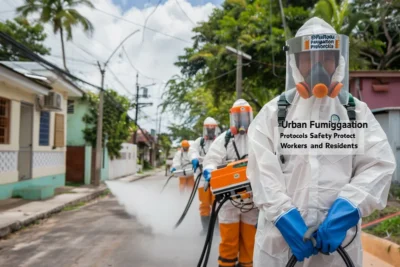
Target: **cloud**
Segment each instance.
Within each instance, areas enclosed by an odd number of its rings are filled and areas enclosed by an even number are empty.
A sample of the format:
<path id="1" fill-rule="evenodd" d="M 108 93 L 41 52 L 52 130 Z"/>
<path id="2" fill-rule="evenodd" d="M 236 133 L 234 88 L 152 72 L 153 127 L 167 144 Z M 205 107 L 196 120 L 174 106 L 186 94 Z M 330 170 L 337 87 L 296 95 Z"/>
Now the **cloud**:
<path id="1" fill-rule="evenodd" d="M 127 21 L 120 20 L 96 10 L 83 6 L 76 8 L 95 25 L 95 32 L 91 38 L 84 34 L 81 28 L 73 29 L 73 42 L 66 42 L 67 58 L 84 60 L 94 64 L 90 65 L 68 61 L 68 67 L 76 75 L 95 84 L 99 85 L 101 79 L 98 68 L 95 64 L 97 60 L 104 62 L 123 39 L 138 28 L 140 32 L 131 37 L 123 44 L 132 63 L 143 75 L 139 75 L 139 84 L 144 85 L 155 82 L 159 84 L 148 88 L 151 99 L 141 99 L 141 102 L 153 102 L 154 106 L 141 109 L 151 118 L 138 121 L 141 126 L 148 129 L 155 128 L 156 106 L 162 102 L 159 98 L 164 85 L 159 82 L 166 81 L 172 76 L 179 73 L 179 69 L 173 65 L 179 55 L 183 55 L 185 47 L 191 46 L 191 41 L 193 24 L 180 9 L 175 0 L 168 0 L 159 5 L 157 9 L 147 21 L 147 27 L 186 41 L 175 39 L 150 30 L 145 30 L 143 35 L 143 27 L 134 24 L 143 25 L 147 16 L 154 11 L 155 5 L 140 9 L 135 7 L 125 10 L 115 4 L 110 0 L 92 0 L 96 8 L 117 17 L 121 17 Z M 130 97 L 135 94 L 136 72 L 120 49 L 113 57 L 108 65 L 112 71 L 131 94 L 127 93 L 107 69 L 105 80 L 105 84 Z M 181 6 L 194 23 L 206 20 L 216 6 L 210 3 L 194 6 L 186 0 L 178 0 Z M 51 26 L 47 24 L 46 29 L 48 36 L 45 44 L 51 47 L 53 56 L 61 56 L 60 36 L 53 34 Z M 22 0 L 14 0 L 0 6 L 0 12 L 9 10 L 21 4 Z M 161 128 L 165 129 L 169 122 L 173 121 L 168 114 L 164 114 Z M 6 13 L 1 15 L 3 20 L 13 18 L 16 14 Z M 48 57 L 51 61 L 61 65 L 61 59 L 56 57 Z M 129 114 L 134 117 L 134 111 Z M 90 55 L 81 50 L 86 50 Z"/>

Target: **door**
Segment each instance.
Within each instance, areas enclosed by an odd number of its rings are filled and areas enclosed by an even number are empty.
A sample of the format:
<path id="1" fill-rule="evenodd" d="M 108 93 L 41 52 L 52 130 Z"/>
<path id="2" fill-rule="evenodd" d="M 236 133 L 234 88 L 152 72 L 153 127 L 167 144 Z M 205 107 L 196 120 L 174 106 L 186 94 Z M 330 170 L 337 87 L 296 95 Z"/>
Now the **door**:
<path id="1" fill-rule="evenodd" d="M 32 142 L 33 136 L 32 138 L 33 132 L 33 105 L 25 103 L 21 103 L 20 122 L 19 149 L 18 158 L 18 162 L 19 180 L 26 180 L 32 178 Z"/>

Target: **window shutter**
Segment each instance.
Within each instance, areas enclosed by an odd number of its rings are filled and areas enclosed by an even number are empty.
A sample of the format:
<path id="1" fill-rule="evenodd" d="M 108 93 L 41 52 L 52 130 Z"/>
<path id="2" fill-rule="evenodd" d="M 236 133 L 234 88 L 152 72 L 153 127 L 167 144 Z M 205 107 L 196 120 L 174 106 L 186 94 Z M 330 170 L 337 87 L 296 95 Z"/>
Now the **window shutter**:
<path id="1" fill-rule="evenodd" d="M 50 112 L 46 111 L 41 111 L 40 114 L 40 119 L 39 138 L 39 145 L 42 146 L 48 146 L 49 144 L 50 123 Z"/>
<path id="2" fill-rule="evenodd" d="M 64 123 L 64 115 L 62 114 L 55 114 L 55 123 L 54 142 L 54 146 L 57 147 L 64 147 L 65 134 Z"/>

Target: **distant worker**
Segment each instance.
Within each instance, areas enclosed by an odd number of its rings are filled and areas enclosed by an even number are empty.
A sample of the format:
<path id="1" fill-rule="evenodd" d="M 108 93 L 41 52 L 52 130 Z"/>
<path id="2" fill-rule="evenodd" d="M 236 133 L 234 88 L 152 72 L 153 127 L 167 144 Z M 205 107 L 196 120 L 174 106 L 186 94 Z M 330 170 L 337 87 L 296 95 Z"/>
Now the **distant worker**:
<path id="1" fill-rule="evenodd" d="M 174 156 L 172 165 L 171 172 L 172 173 L 178 169 L 180 170 L 187 169 L 191 169 L 192 165 L 189 155 L 189 149 L 190 145 L 188 141 L 184 139 L 181 143 L 181 147 L 182 149 L 176 152 L 175 156 Z M 179 189 L 182 194 L 185 190 L 191 191 L 194 185 L 194 177 L 192 174 L 191 176 L 184 177 L 186 176 L 179 177 Z"/>
<path id="2" fill-rule="evenodd" d="M 219 134 L 220 133 L 217 121 L 211 117 L 207 117 L 204 121 L 203 126 L 203 136 L 199 137 L 191 146 L 189 152 L 196 178 L 200 172 L 199 167 L 207 153 L 211 145 Z M 209 223 L 211 214 L 211 208 L 213 200 L 212 194 L 210 190 L 204 191 L 204 184 L 205 182 L 204 177 L 202 177 L 198 187 L 198 195 L 200 203 L 199 207 L 201 219 L 202 226 L 203 228 L 201 234 L 204 235 L 207 233 Z"/>
<path id="3" fill-rule="evenodd" d="M 258 214 L 258 209 L 254 208 L 248 209 L 238 208 L 236 204 L 228 201 L 224 203 L 218 215 L 220 236 L 221 240 L 219 247 L 219 257 L 218 259 L 219 267 L 234 267 L 238 266 L 245 267 L 253 267 L 253 253 L 256 230 L 255 226 L 257 222 Z M 247 158 L 248 150 L 248 142 L 247 131 L 253 118 L 253 114 L 251 106 L 244 99 L 240 99 L 235 102 L 230 110 L 230 129 L 218 136 L 211 146 L 203 162 L 204 167 L 203 176 L 208 183 L 212 178 L 212 171 L 217 169 L 221 165 L 225 164 L 230 161 L 235 161 Z M 252 206 L 252 199 L 245 199 L 243 204 Z M 266 266 L 268 266 L 268 262 L 265 262 Z"/>

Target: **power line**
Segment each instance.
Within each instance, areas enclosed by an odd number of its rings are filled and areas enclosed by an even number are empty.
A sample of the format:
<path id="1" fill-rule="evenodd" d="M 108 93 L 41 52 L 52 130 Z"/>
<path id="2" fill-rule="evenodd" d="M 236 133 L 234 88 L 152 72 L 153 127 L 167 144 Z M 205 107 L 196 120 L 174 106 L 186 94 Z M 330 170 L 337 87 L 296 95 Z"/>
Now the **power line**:
<path id="1" fill-rule="evenodd" d="M 123 45 L 122 48 L 122 49 L 131 67 L 135 70 L 142 76 L 151 80 L 155 80 L 162 81 L 158 79 L 156 78 L 150 77 L 146 75 L 145 75 L 134 66 L 129 57 Z M 162 83 L 166 84 L 167 83 L 161 82 Z"/>
<path id="2" fill-rule="evenodd" d="M 96 7 L 94 7 L 94 9 L 102 13 L 120 20 L 129 23 L 142 27 L 143 27 L 148 30 L 167 36 L 174 39 L 179 40 L 183 42 L 192 44 L 192 42 L 186 40 L 169 34 L 153 29 L 141 24 L 128 20 L 122 17 L 117 16 L 107 12 L 99 9 Z"/>
<path id="3" fill-rule="evenodd" d="M 178 0 L 175 0 L 180 9 L 183 13 L 188 19 L 192 24 L 196 26 L 196 23 L 194 22 L 193 21 L 184 10 L 181 6 Z"/>
<path id="4" fill-rule="evenodd" d="M 117 82 L 119 84 L 120 84 L 125 91 L 132 96 L 133 96 L 135 95 L 131 93 L 118 78 L 109 66 L 107 66 L 108 69 L 114 78 Z"/>
<path id="5" fill-rule="evenodd" d="M 69 61 L 75 62 L 82 63 L 90 65 L 96 66 L 98 65 L 93 62 L 86 61 L 81 59 L 72 58 L 70 57 L 66 57 L 66 60 Z M 49 55 L 47 56 L 58 58 L 64 58 L 60 55 Z"/>

